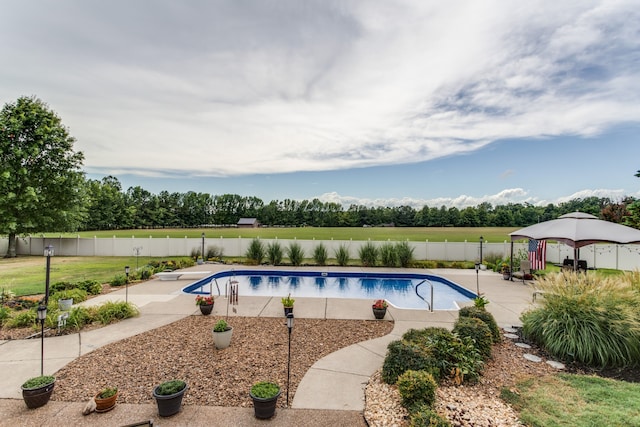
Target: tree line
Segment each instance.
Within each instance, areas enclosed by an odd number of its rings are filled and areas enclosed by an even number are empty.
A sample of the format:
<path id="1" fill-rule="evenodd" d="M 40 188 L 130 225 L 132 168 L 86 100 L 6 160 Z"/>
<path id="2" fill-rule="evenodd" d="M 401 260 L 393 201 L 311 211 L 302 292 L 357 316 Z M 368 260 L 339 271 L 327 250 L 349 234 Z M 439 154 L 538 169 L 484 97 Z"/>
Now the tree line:
<path id="1" fill-rule="evenodd" d="M 207 193 L 190 191 L 185 193 L 164 191 L 154 194 L 138 186 L 123 190 L 119 180 L 112 175 L 98 180 L 89 180 L 86 185 L 87 201 L 87 213 L 79 229 L 84 230 L 132 229 L 139 228 L 190 228 L 214 226 L 234 226 L 240 218 L 257 218 L 264 226 L 298 227 L 302 226 L 329 227 L 393 226 L 402 227 L 524 227 L 535 223 L 554 219 L 563 214 L 575 211 L 585 212 L 613 222 L 621 223 L 630 217 L 627 207 L 636 201 L 630 197 L 618 202 L 605 198 L 592 197 L 576 199 L 556 205 L 537 206 L 530 204 L 513 203 L 495 206 L 485 203 L 461 209 L 447 206 L 434 207 L 424 206 L 419 209 L 409 206 L 388 207 L 359 205 L 353 204 L 346 208 L 336 202 L 323 202 L 316 198 L 309 200 L 273 200 L 266 203 L 257 197 L 232 194 L 212 195 Z"/>

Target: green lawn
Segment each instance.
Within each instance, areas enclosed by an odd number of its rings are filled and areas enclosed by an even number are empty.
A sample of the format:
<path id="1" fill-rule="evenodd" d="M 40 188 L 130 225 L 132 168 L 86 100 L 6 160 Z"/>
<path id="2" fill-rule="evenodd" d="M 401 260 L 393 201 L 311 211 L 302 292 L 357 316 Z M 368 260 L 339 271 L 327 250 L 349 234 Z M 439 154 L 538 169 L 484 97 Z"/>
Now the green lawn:
<path id="1" fill-rule="evenodd" d="M 479 228 L 467 227 L 344 227 L 329 227 L 323 228 L 303 227 L 301 228 L 249 228 L 161 229 L 94 231 L 62 234 L 63 237 L 76 237 L 93 238 L 94 236 L 99 238 L 124 237 L 147 238 L 151 236 L 155 238 L 181 238 L 188 237 L 193 238 L 202 236 L 203 231 L 208 239 L 221 237 L 226 238 L 251 238 L 258 237 L 267 239 L 280 238 L 278 239 L 327 240 L 385 240 L 401 241 L 399 240 L 444 242 L 445 240 L 453 242 L 478 241 L 481 235 L 487 242 L 501 242 L 510 240 L 509 233 L 518 229 L 507 227 L 483 227 Z M 59 237 L 61 233 L 45 233 L 46 237 Z"/>
<path id="2" fill-rule="evenodd" d="M 543 427 L 550 426 L 584 427 L 607 426 L 640 426 L 640 384 L 600 378 L 593 376 L 560 374 L 555 376 L 540 377 L 524 381 L 518 384 L 518 395 L 508 391 L 503 391 L 503 396 L 519 410 L 521 419 L 526 425 Z"/>
<path id="3" fill-rule="evenodd" d="M 110 281 L 117 275 L 123 275 L 125 266 L 129 265 L 132 269 L 136 269 L 136 257 L 55 257 L 50 258 L 50 284 L 62 281 L 78 282 L 85 280 L 97 280 L 103 283 Z M 0 289 L 7 289 L 12 291 L 18 296 L 22 295 L 43 294 L 46 280 L 46 258 L 42 256 L 22 257 L 0 260 Z M 146 257 L 139 257 L 138 262 L 140 267 L 144 266 L 151 259 Z"/>

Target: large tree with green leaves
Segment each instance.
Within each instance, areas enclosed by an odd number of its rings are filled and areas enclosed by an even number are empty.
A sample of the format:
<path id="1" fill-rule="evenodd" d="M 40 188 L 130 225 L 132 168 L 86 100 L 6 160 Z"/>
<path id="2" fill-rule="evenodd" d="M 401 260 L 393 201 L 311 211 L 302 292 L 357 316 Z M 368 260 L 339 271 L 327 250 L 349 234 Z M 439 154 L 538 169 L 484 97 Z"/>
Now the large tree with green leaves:
<path id="1" fill-rule="evenodd" d="M 73 150 L 74 139 L 63 125 L 60 118 L 42 101 L 34 97 L 21 97 L 15 102 L 5 104 L 0 113 L 0 234 L 8 235 L 9 241 L 7 257 L 16 257 L 16 236 L 29 233 L 49 231 L 74 231 L 83 218 L 84 206 L 84 175 L 81 169 L 84 154 Z"/>

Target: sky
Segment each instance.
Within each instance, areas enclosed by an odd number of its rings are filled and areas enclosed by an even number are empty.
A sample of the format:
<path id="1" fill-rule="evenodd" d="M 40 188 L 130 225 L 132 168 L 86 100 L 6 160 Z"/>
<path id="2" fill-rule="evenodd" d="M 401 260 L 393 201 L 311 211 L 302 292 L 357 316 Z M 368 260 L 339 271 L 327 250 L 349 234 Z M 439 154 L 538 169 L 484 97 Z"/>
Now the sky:
<path id="1" fill-rule="evenodd" d="M 76 139 L 75 150 L 85 153 L 84 170 L 91 180 L 113 174 L 126 189 L 138 185 L 151 192 L 199 192 L 260 197 L 263 201 L 313 198 L 350 205 L 465 207 L 485 202 L 546 204 L 593 196 L 619 200 L 624 196 L 640 197 L 640 141 L 640 1 L 465 1 L 197 0 L 55 0 L 0 0 L 0 103 L 4 105 L 22 96 L 36 96 L 51 107 Z"/>

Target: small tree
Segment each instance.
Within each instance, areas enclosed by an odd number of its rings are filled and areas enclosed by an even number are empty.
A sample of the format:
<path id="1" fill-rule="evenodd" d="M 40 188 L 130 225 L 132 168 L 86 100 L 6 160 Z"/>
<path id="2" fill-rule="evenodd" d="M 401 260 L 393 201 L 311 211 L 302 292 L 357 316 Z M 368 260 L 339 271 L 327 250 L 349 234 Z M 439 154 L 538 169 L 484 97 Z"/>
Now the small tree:
<path id="1" fill-rule="evenodd" d="M 9 242 L 6 257 L 16 257 L 16 235 L 44 231 L 74 231 L 83 219 L 85 202 L 84 187 L 84 176 L 81 170 L 83 159 L 83 153 L 73 151 L 74 138 L 70 136 L 60 119 L 45 103 L 34 97 L 21 97 L 14 103 L 6 103 L 0 113 L 0 195 L 0 233 L 8 235 Z"/>

